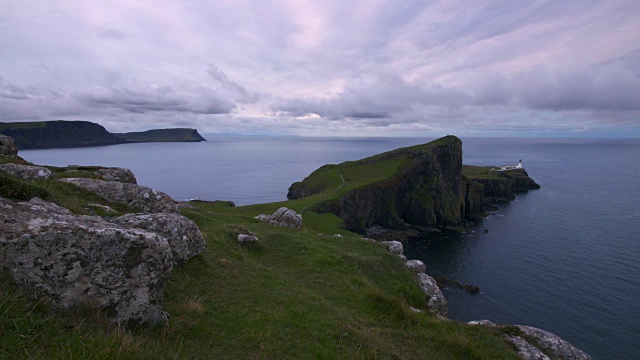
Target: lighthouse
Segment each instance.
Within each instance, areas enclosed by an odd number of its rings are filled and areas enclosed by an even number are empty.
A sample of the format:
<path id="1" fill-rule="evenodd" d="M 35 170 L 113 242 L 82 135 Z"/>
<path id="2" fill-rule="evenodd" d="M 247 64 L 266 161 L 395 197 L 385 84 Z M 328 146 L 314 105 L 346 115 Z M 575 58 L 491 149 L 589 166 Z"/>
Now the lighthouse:
<path id="1" fill-rule="evenodd" d="M 519 162 L 516 166 L 517 169 L 522 169 L 523 167 L 523 165 L 522 160 L 519 160 Z"/>

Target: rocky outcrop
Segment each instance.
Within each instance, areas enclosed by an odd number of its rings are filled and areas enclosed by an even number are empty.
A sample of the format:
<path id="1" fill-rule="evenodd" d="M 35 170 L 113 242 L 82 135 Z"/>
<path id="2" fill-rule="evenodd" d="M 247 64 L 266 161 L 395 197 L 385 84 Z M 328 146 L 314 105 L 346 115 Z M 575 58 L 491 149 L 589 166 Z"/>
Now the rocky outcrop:
<path id="1" fill-rule="evenodd" d="M 469 321 L 467 324 L 494 327 L 501 331 L 506 341 L 512 345 L 524 360 L 553 360 L 557 359 L 566 360 L 592 360 L 591 356 L 554 334 L 534 327 L 519 325 L 498 325 L 488 320 Z"/>
<path id="2" fill-rule="evenodd" d="M 302 229 L 302 216 L 294 211 L 285 207 L 282 207 L 277 210 L 271 215 L 261 214 L 254 218 L 267 223 L 271 225 L 283 227 L 288 227 L 296 229 Z"/>
<path id="3" fill-rule="evenodd" d="M 430 312 L 438 316 L 446 318 L 448 314 L 448 303 L 446 299 L 439 288 L 435 279 L 425 273 L 420 273 L 417 275 L 418 283 L 423 293 L 427 296 L 428 304 Z"/>
<path id="4" fill-rule="evenodd" d="M 124 168 L 114 168 L 101 168 L 95 171 L 99 174 L 102 180 L 109 181 L 114 181 L 126 183 L 137 184 L 137 180 L 136 180 L 135 176 L 131 170 Z"/>
<path id="5" fill-rule="evenodd" d="M 10 157 L 17 156 L 18 151 L 17 150 L 14 139 L 12 137 L 0 134 L 0 155 L 6 156 Z"/>
<path id="6" fill-rule="evenodd" d="M 206 246 L 205 239 L 196 224 L 191 220 L 179 214 L 171 213 L 159 213 L 155 214 L 127 214 L 113 220 L 114 223 L 150 231 L 166 238 L 170 245 L 173 261 L 177 264 L 181 264 L 189 260 L 203 251 Z"/>
<path id="7" fill-rule="evenodd" d="M 80 306 L 87 306 L 103 310 L 118 323 L 129 324 L 154 325 L 166 321 L 167 316 L 162 307 L 164 285 L 173 267 L 172 253 L 169 243 L 165 237 L 153 232 L 112 223 L 100 217 L 76 215 L 61 207 L 35 198 L 27 202 L 13 202 L 0 197 L 0 268 L 8 273 L 23 292 L 35 299 L 42 299 L 61 309 L 68 309 Z"/>
<path id="8" fill-rule="evenodd" d="M 44 180 L 52 178 L 52 172 L 48 169 L 40 166 L 36 166 L 16 164 L 8 163 L 10 164 L 0 164 L 0 170 L 6 171 L 9 175 L 25 180 Z"/>
<path id="9" fill-rule="evenodd" d="M 150 213 L 178 213 L 178 209 L 174 200 L 166 194 L 151 188 L 135 184 L 84 178 L 68 178 L 59 180 L 70 183 L 100 196 L 109 201 L 126 204 L 131 208 Z"/>

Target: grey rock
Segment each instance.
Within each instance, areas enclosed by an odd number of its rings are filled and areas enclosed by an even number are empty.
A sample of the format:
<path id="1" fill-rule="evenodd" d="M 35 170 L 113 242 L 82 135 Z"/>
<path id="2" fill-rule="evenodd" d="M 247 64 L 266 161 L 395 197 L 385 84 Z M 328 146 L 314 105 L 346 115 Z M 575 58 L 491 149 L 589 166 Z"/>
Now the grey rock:
<path id="1" fill-rule="evenodd" d="M 403 245 L 401 242 L 397 241 L 382 241 L 381 244 L 385 245 L 390 253 L 397 255 L 402 255 L 403 253 Z"/>
<path id="2" fill-rule="evenodd" d="M 102 168 L 95 171 L 101 176 L 103 180 L 108 181 L 114 181 L 134 184 L 138 184 L 135 176 L 131 170 L 124 168 L 119 168 L 116 167 L 112 168 Z"/>
<path id="3" fill-rule="evenodd" d="M 475 320 L 473 321 L 469 321 L 468 324 L 471 325 L 475 325 L 493 327 L 497 326 L 496 324 L 488 320 Z"/>
<path id="4" fill-rule="evenodd" d="M 114 223 L 133 227 L 150 231 L 166 238 L 170 246 L 173 260 L 177 264 L 184 263 L 202 252 L 206 247 L 205 239 L 196 224 L 188 218 L 179 214 L 171 213 L 157 213 L 153 214 L 127 214 L 113 220 Z"/>
<path id="5" fill-rule="evenodd" d="M 127 204 L 131 208 L 150 213 L 178 213 L 178 209 L 173 199 L 164 193 L 148 187 L 135 184 L 84 178 L 66 178 L 59 181 L 68 182 L 98 195 L 109 201 Z"/>
<path id="6" fill-rule="evenodd" d="M 535 338 L 535 346 L 542 350 L 545 354 L 549 354 L 552 358 L 556 358 L 570 360 L 589 360 L 593 358 L 583 351 L 577 348 L 568 342 L 562 339 L 556 335 L 547 331 L 533 327 L 520 325 L 516 325 L 517 328 L 521 330 L 527 337 Z"/>
<path id="7" fill-rule="evenodd" d="M 239 234 L 237 238 L 238 242 L 243 243 L 256 243 L 260 242 L 260 239 L 256 236 L 252 234 Z"/>
<path id="8" fill-rule="evenodd" d="M 539 349 L 528 342 L 522 338 L 517 336 L 506 336 L 505 338 L 518 352 L 523 359 L 528 360 L 550 360 L 550 358 L 546 355 Z"/>
<path id="9" fill-rule="evenodd" d="M 437 285 L 436 280 L 432 277 L 424 273 L 419 273 L 417 277 L 419 285 L 423 293 L 427 296 L 430 312 L 438 316 L 446 318 L 448 313 L 448 304 L 446 299 Z"/>
<path id="10" fill-rule="evenodd" d="M 302 216 L 294 211 L 289 209 L 285 207 L 282 207 L 277 210 L 271 215 L 261 214 L 255 217 L 257 219 L 261 221 L 269 223 L 271 225 L 283 227 L 288 227 L 296 229 L 302 229 Z"/>
<path id="11" fill-rule="evenodd" d="M 17 156 L 18 152 L 17 148 L 16 148 L 14 139 L 12 137 L 1 134 L 0 135 L 0 155 L 11 156 L 9 157 Z"/>
<path id="12" fill-rule="evenodd" d="M 417 273 L 424 273 L 426 270 L 426 266 L 422 261 L 418 260 L 408 260 L 405 264 L 406 267 L 410 270 Z"/>
<path id="13" fill-rule="evenodd" d="M 0 164 L 0 169 L 8 173 L 9 175 L 26 180 L 44 180 L 52 178 L 52 173 L 49 169 L 39 166 L 26 165 L 16 164 L 10 164 Z"/>
<path id="14" fill-rule="evenodd" d="M 34 198 L 27 202 L 14 202 L 0 197 L 0 254 L 4 254 L 0 260 L 1 269 L 9 273 L 19 287 L 30 297 L 43 300 L 58 308 L 64 309 L 85 306 L 104 310 L 115 322 L 125 324 L 155 325 L 167 321 L 167 313 L 162 309 L 164 285 L 172 269 L 173 263 L 171 249 L 168 242 L 164 237 L 152 232 L 111 223 L 100 217 L 76 215 L 57 205 Z"/>
<path id="15" fill-rule="evenodd" d="M 95 215 L 96 210 L 98 209 L 105 212 L 105 213 L 112 214 L 116 213 L 117 212 L 113 209 L 111 207 L 99 204 L 87 204 L 85 207 L 93 211 L 91 213 Z"/>

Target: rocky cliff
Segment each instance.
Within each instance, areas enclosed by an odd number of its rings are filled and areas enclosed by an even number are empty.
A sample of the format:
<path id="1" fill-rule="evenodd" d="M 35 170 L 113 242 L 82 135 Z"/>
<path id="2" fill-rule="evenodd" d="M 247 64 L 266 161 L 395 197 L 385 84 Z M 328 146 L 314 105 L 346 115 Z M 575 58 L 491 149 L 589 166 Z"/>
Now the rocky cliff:
<path id="1" fill-rule="evenodd" d="M 110 133 L 101 125 L 86 121 L 59 121 L 32 122 L 10 123 L 0 123 L 0 133 L 14 138 L 16 146 L 19 150 L 28 149 L 61 148 L 96 146 L 100 146 L 127 143 L 127 141 L 116 136 Z"/>
<path id="2" fill-rule="evenodd" d="M 322 166 L 303 181 L 294 183 L 289 189 L 288 199 L 299 199 L 316 196 L 318 200 L 310 206 L 312 210 L 322 213 L 332 213 L 342 218 L 347 229 L 361 233 L 374 226 L 380 226 L 390 229 L 402 230 L 409 226 L 455 230 L 461 230 L 468 220 L 475 220 L 484 216 L 485 205 L 491 201 L 514 199 L 513 193 L 539 187 L 522 169 L 502 172 L 480 167 L 462 167 L 462 142 L 456 136 L 448 136 L 426 144 L 394 150 L 362 160 Z"/>

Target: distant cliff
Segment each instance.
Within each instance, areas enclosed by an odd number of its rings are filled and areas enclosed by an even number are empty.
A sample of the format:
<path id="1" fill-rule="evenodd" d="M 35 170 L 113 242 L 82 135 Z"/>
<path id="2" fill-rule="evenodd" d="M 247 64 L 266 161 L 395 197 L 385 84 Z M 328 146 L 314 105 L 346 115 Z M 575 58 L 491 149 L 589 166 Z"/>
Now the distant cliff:
<path id="1" fill-rule="evenodd" d="M 0 133 L 14 138 L 16 146 L 19 150 L 28 149 L 59 148 L 63 148 L 110 145 L 126 143 L 126 141 L 110 133 L 101 125 L 86 121 L 60 121 L 28 122 L 6 123 L 0 123 Z"/>
<path id="2" fill-rule="evenodd" d="M 194 142 L 207 141 L 198 132 L 196 129 L 184 128 L 173 128 L 169 129 L 156 129 L 140 132 L 118 133 L 113 134 L 129 142 Z"/>
<path id="3" fill-rule="evenodd" d="M 147 130 L 149 131 L 114 134 L 108 132 L 105 128 L 98 124 L 86 121 L 69 121 L 57 120 L 55 121 L 30 122 L 0 123 L 0 133 L 14 138 L 16 146 L 19 150 L 28 149 L 65 148 L 112 145 L 136 142 L 189 142 L 206 141 L 195 129 L 181 128 Z"/>
<path id="4" fill-rule="evenodd" d="M 467 221 L 483 217 L 486 203 L 501 198 L 511 198 L 513 191 L 530 189 L 529 181 L 536 185 L 523 170 L 502 172 L 492 171 L 488 168 L 462 167 L 462 142 L 456 136 L 448 136 L 426 144 L 398 149 L 361 160 L 342 163 L 337 165 L 326 165 L 315 171 L 302 181 L 292 184 L 287 195 L 290 200 L 314 197 L 310 210 L 322 213 L 332 213 L 342 218 L 347 229 L 361 233 L 376 225 L 391 229 L 404 230 L 408 225 L 429 228 L 461 230 Z M 493 182 L 496 186 L 485 186 Z"/>

